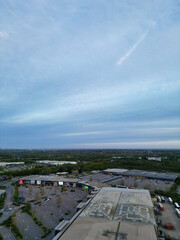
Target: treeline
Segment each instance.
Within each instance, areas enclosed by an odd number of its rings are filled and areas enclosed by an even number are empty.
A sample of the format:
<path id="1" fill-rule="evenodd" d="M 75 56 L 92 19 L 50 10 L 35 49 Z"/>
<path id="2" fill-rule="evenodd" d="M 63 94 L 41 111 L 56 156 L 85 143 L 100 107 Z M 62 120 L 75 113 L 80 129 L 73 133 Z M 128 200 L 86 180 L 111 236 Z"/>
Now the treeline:
<path id="1" fill-rule="evenodd" d="M 38 174 L 39 175 L 47 175 L 55 173 L 61 171 L 65 171 L 71 173 L 72 173 L 73 170 L 76 169 L 76 166 L 71 164 L 65 164 L 65 165 L 58 167 L 60 166 L 39 166 L 29 169 L 18 170 L 8 171 L 0 173 L 0 175 L 4 175 L 4 174 L 10 177 L 23 176 L 34 175 Z"/>
<path id="2" fill-rule="evenodd" d="M 175 161 L 174 160 L 178 162 L 178 159 L 180 159 L 180 151 L 178 150 L 150 150 L 152 151 L 146 150 L 107 150 L 109 149 L 102 150 L 98 149 L 100 150 L 0 150 L 0 160 L 5 161 L 3 160 L 10 161 L 23 161 L 27 163 L 33 163 L 37 160 L 53 160 L 68 161 L 66 160 L 73 161 L 85 162 L 98 161 L 110 160 L 114 157 L 120 157 L 125 159 L 136 160 L 140 157 L 144 160 L 149 156 L 159 156 L 165 158 L 166 158 L 171 161 Z M 163 163 L 164 161 L 166 159 L 163 159 Z"/>

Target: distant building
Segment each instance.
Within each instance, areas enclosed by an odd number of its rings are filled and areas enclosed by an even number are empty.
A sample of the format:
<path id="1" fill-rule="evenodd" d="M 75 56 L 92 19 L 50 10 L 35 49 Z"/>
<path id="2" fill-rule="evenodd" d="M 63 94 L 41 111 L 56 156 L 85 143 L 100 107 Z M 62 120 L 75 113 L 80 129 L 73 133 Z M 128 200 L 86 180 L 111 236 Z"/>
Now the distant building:
<path id="1" fill-rule="evenodd" d="M 107 169 L 102 171 L 107 174 L 120 175 L 120 174 L 128 171 L 129 170 L 125 169 L 114 168 L 112 169 Z"/>
<path id="2" fill-rule="evenodd" d="M 53 240 L 83 240 L 87 239 L 100 240 L 114 240 L 118 239 L 135 240 L 157 240 L 157 227 L 154 215 L 153 206 L 150 194 L 148 190 L 126 189 L 120 189 L 116 188 L 104 187 L 96 194 L 94 198 L 90 199 L 86 206 L 81 206 L 78 214 L 69 221 L 64 222 L 59 226 L 58 224 L 57 234 Z"/>
<path id="3" fill-rule="evenodd" d="M 58 161 L 52 160 L 54 161 L 48 160 L 43 160 L 39 161 L 36 161 L 36 164 L 41 165 L 55 165 L 56 166 L 66 164 L 77 164 L 77 162 L 73 161 Z"/>
<path id="4" fill-rule="evenodd" d="M 0 167 L 12 166 L 23 165 L 24 165 L 24 162 L 0 162 Z"/>
<path id="5" fill-rule="evenodd" d="M 66 172 L 57 172 L 56 175 L 68 175 L 70 173 Z"/>
<path id="6" fill-rule="evenodd" d="M 93 174 L 97 174 L 101 172 L 100 170 L 94 170 L 90 172 Z"/>
<path id="7" fill-rule="evenodd" d="M 148 157 L 148 160 L 155 161 L 161 161 L 161 157 Z"/>

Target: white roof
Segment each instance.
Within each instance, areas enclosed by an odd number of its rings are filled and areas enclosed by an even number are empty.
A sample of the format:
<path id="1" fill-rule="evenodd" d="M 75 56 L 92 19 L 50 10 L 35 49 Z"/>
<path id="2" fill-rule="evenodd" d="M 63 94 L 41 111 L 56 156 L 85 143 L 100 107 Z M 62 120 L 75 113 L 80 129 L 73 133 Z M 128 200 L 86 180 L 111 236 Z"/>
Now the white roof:
<path id="1" fill-rule="evenodd" d="M 121 173 L 128 171 L 129 170 L 125 169 L 114 168 L 112 169 L 108 169 L 104 170 L 104 172 L 108 172 Z"/>

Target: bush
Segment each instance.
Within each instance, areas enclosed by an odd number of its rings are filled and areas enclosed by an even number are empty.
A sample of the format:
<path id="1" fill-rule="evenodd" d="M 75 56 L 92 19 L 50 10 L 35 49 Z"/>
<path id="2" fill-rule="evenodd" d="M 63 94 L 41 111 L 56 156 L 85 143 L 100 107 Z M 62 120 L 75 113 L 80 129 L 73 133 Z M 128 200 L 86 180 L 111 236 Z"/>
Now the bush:
<path id="1" fill-rule="evenodd" d="M 3 240 L 1 233 L 0 235 L 0 240 Z"/>
<path id="2" fill-rule="evenodd" d="M 69 210 L 64 214 L 67 215 L 71 214 L 71 211 Z"/>
<path id="3" fill-rule="evenodd" d="M 9 228 L 11 228 L 11 229 L 15 235 L 19 240 L 23 240 L 23 237 L 19 231 L 19 230 L 13 221 L 11 215 L 9 218 L 5 220 L 2 224 L 3 225 Z"/>
<path id="4" fill-rule="evenodd" d="M 4 206 L 4 205 L 6 194 L 3 195 L 5 196 L 0 197 L 0 208 L 1 210 Z"/>

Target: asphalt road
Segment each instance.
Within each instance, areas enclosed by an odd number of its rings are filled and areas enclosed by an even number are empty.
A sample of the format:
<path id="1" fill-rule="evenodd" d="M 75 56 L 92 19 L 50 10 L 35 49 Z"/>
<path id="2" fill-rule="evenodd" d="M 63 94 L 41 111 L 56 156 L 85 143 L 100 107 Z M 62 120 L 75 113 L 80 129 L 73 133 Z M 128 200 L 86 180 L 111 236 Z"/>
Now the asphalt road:
<path id="1" fill-rule="evenodd" d="M 7 181 L 3 183 L 2 184 L 2 185 L 8 187 L 5 189 L 6 193 L 6 197 L 4 205 L 3 214 L 0 218 L 0 223 L 1 223 L 9 217 L 17 210 L 21 207 L 19 206 L 14 206 L 13 203 L 13 196 L 14 186 L 11 185 L 12 182 L 16 181 L 16 179 L 11 180 L 13 181 Z M 10 210 L 11 209 L 13 210 Z"/>

